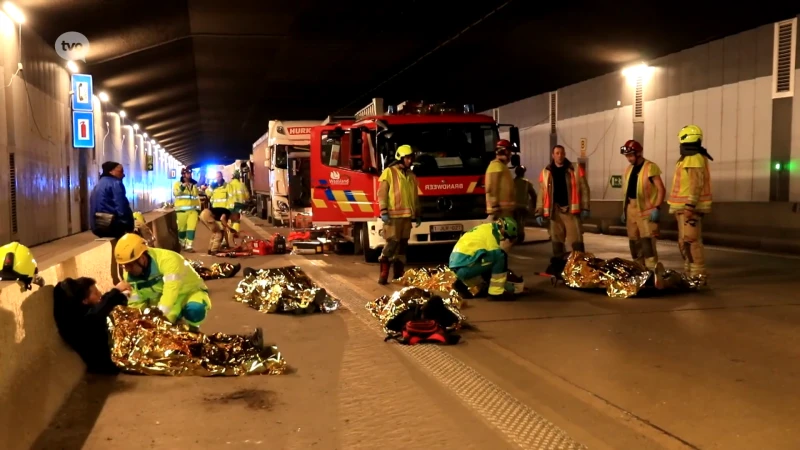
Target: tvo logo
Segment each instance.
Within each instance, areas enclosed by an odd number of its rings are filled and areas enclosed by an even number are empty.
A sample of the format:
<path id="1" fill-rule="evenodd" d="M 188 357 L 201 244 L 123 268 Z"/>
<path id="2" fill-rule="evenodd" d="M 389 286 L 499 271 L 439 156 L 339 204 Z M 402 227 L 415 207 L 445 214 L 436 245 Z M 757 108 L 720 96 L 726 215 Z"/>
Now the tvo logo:
<path id="1" fill-rule="evenodd" d="M 61 58 L 70 61 L 75 61 L 79 60 L 85 62 L 90 46 L 89 42 L 85 35 L 77 32 L 70 31 L 62 34 L 57 39 L 55 43 L 55 51 Z"/>

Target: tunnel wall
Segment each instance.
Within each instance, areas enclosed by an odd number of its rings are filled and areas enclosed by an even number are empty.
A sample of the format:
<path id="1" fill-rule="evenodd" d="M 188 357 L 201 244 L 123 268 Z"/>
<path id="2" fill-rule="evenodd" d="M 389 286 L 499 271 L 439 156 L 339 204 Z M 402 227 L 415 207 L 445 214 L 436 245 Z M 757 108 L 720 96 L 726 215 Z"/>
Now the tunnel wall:
<path id="1" fill-rule="evenodd" d="M 18 30 L 10 21 L 0 21 L 0 64 L 4 86 L 0 91 L 0 245 L 15 239 L 27 245 L 35 245 L 87 230 L 89 217 L 89 196 L 97 181 L 102 163 L 110 159 L 124 164 L 126 175 L 124 182 L 131 205 L 136 210 L 149 211 L 172 199 L 169 169 L 177 167 L 162 153 L 154 152 L 154 171 L 146 173 L 143 145 L 133 149 L 121 138 L 125 135 L 129 144 L 134 133 L 124 134 L 116 111 L 95 98 L 95 149 L 73 149 L 72 144 L 70 96 L 70 75 L 63 60 L 56 55 L 53 46 L 45 42 L 28 26 L 22 29 L 22 55 L 23 71 L 14 75 L 20 60 Z M 96 91 L 102 80 L 94 79 Z M 125 124 L 130 125 L 130 117 Z"/>
<path id="2" fill-rule="evenodd" d="M 650 68 L 641 79 L 640 103 L 636 102 L 637 79 L 616 72 L 502 106 L 493 111 L 501 123 L 514 123 L 521 128 L 522 163 L 528 167 L 527 178 L 536 179 L 540 171 L 549 161 L 550 150 L 555 143 L 565 145 L 568 159 L 585 161 L 593 204 L 593 220 L 616 219 L 621 209 L 622 189 L 611 187 L 610 176 L 623 175 L 628 164 L 618 150 L 626 140 L 634 138 L 644 144 L 645 157 L 661 166 L 663 179 L 669 190 L 679 154 L 678 132 L 684 125 L 695 124 L 704 130 L 704 145 L 715 160 L 711 163 L 712 185 L 715 209 L 710 225 L 720 231 L 741 232 L 764 232 L 765 228 L 780 229 L 800 238 L 800 146 L 800 86 L 795 82 L 795 95 L 776 99 L 773 93 L 773 68 L 776 25 L 769 24 L 647 62 Z M 793 69 L 796 80 L 800 81 L 800 60 L 798 56 Z M 551 102 L 555 95 L 555 117 L 551 116 Z M 640 117 L 634 117 L 637 105 L 642 110 Z M 775 162 L 782 163 L 782 170 L 774 170 Z M 795 49 L 799 35 L 795 21 Z"/>

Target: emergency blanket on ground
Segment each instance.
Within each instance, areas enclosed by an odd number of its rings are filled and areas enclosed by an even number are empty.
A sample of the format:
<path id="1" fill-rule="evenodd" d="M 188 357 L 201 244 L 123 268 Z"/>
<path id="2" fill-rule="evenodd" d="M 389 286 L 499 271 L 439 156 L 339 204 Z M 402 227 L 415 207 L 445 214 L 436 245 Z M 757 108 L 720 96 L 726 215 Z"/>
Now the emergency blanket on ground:
<path id="1" fill-rule="evenodd" d="M 379 320 L 386 334 L 402 333 L 407 323 L 416 320 L 432 320 L 442 326 L 445 330 L 454 331 L 461 327 L 465 318 L 460 311 L 460 300 L 449 297 L 444 297 L 435 294 L 429 290 L 418 287 L 405 287 L 399 291 L 378 298 L 366 304 L 366 309 Z"/>
<path id="2" fill-rule="evenodd" d="M 303 270 L 296 266 L 255 270 L 249 267 L 244 270 L 244 277 L 235 290 L 234 299 L 264 313 L 285 313 L 304 314 L 316 312 L 330 313 L 339 308 L 340 302 L 314 283 Z"/>
<path id="3" fill-rule="evenodd" d="M 205 267 L 203 262 L 198 260 L 188 260 L 190 264 L 201 277 L 204 280 L 211 280 L 229 278 L 235 276 L 241 268 L 241 264 L 219 263 L 212 264 L 210 268 Z"/>
<path id="4" fill-rule="evenodd" d="M 636 262 L 619 258 L 606 260 L 594 257 L 592 253 L 572 252 L 567 259 L 564 267 L 560 274 L 567 286 L 577 289 L 606 289 L 607 295 L 613 298 L 628 298 L 636 295 L 645 287 L 653 274 L 640 264 Z M 673 270 L 666 270 L 663 275 L 663 289 L 672 289 L 689 290 L 697 288 L 699 281 Z M 557 261 L 553 261 L 547 272 L 555 275 L 559 270 Z"/>
<path id="5" fill-rule="evenodd" d="M 210 335 L 189 331 L 183 326 L 170 324 L 157 310 L 146 309 L 142 312 L 137 309 L 118 306 L 110 314 L 108 320 L 112 346 L 111 351 L 112 361 L 125 372 L 146 375 L 185 376 L 233 376 L 259 374 L 283 374 L 288 366 L 276 346 L 265 346 L 257 334 L 251 336 L 233 335 L 218 333 Z"/>
<path id="6" fill-rule="evenodd" d="M 461 296 L 457 291 L 455 286 L 458 279 L 455 273 L 448 266 L 442 265 L 432 269 L 428 268 L 412 269 L 406 270 L 403 276 L 392 281 L 392 283 L 408 287 L 416 287 L 437 293 L 444 297 L 448 297 L 448 303 L 453 305 L 458 311 L 462 308 L 463 300 Z"/>

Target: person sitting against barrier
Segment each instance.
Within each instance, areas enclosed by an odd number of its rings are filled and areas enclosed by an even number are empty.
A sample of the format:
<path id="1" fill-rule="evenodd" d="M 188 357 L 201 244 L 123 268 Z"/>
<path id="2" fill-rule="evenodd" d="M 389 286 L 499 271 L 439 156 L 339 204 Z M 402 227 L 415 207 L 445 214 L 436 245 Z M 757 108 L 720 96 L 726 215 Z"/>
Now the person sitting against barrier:
<path id="1" fill-rule="evenodd" d="M 212 255 L 220 251 L 223 246 L 234 247 L 234 231 L 231 230 L 229 220 L 239 223 L 240 213 L 234 212 L 227 208 L 217 207 L 212 207 L 202 211 L 199 218 L 212 234 L 209 244 L 208 254 Z"/>
<path id="2" fill-rule="evenodd" d="M 44 285 L 44 281 L 38 274 L 38 266 L 33 256 L 31 251 L 28 247 L 17 242 L 12 242 L 0 247 L 0 256 L 2 263 L 0 270 L 0 281 L 15 281 L 20 285 L 22 293 L 32 289 L 32 285 L 36 284 L 40 287 Z"/>
<path id="3" fill-rule="evenodd" d="M 108 316 L 114 307 L 128 304 L 128 298 L 119 290 L 115 288 L 103 295 L 99 290 L 94 279 L 85 277 L 74 279 L 69 277 L 57 284 L 54 290 L 54 317 L 59 333 L 64 341 L 77 352 L 87 367 L 89 373 L 115 374 L 120 371 L 112 361 L 107 320 Z"/>
<path id="4" fill-rule="evenodd" d="M 147 307 L 156 308 L 162 312 L 167 320 L 173 323 L 183 321 L 193 328 L 197 328 L 204 320 L 211 305 L 207 287 L 199 275 L 180 254 L 167 249 L 149 248 L 143 238 L 135 234 L 130 233 L 123 236 L 116 245 L 114 252 L 116 262 L 124 267 L 125 279 L 116 287 L 122 291 L 130 291 L 129 306 L 140 309 Z"/>
<path id="5" fill-rule="evenodd" d="M 486 281 L 489 281 L 488 290 L 489 300 L 513 300 L 512 294 L 522 291 L 521 280 L 515 277 L 514 282 L 508 282 L 508 252 L 513 244 L 517 237 L 517 223 L 512 217 L 503 217 L 493 222 L 476 226 L 459 239 L 450 255 L 449 266 L 456 274 L 460 283 L 470 291 L 477 288 L 485 286 Z"/>

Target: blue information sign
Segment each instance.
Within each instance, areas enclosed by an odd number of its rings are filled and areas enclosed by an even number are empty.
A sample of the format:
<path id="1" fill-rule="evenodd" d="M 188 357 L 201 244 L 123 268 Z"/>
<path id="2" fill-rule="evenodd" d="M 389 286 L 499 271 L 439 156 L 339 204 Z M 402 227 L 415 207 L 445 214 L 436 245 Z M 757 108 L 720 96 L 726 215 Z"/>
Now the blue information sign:
<path id="1" fill-rule="evenodd" d="M 95 148 L 95 137 L 93 119 L 93 112 L 73 111 L 72 125 L 73 135 L 73 148 Z"/>
<path id="2" fill-rule="evenodd" d="M 72 74 L 72 108 L 76 111 L 93 111 L 93 87 L 91 75 L 79 74 Z"/>

